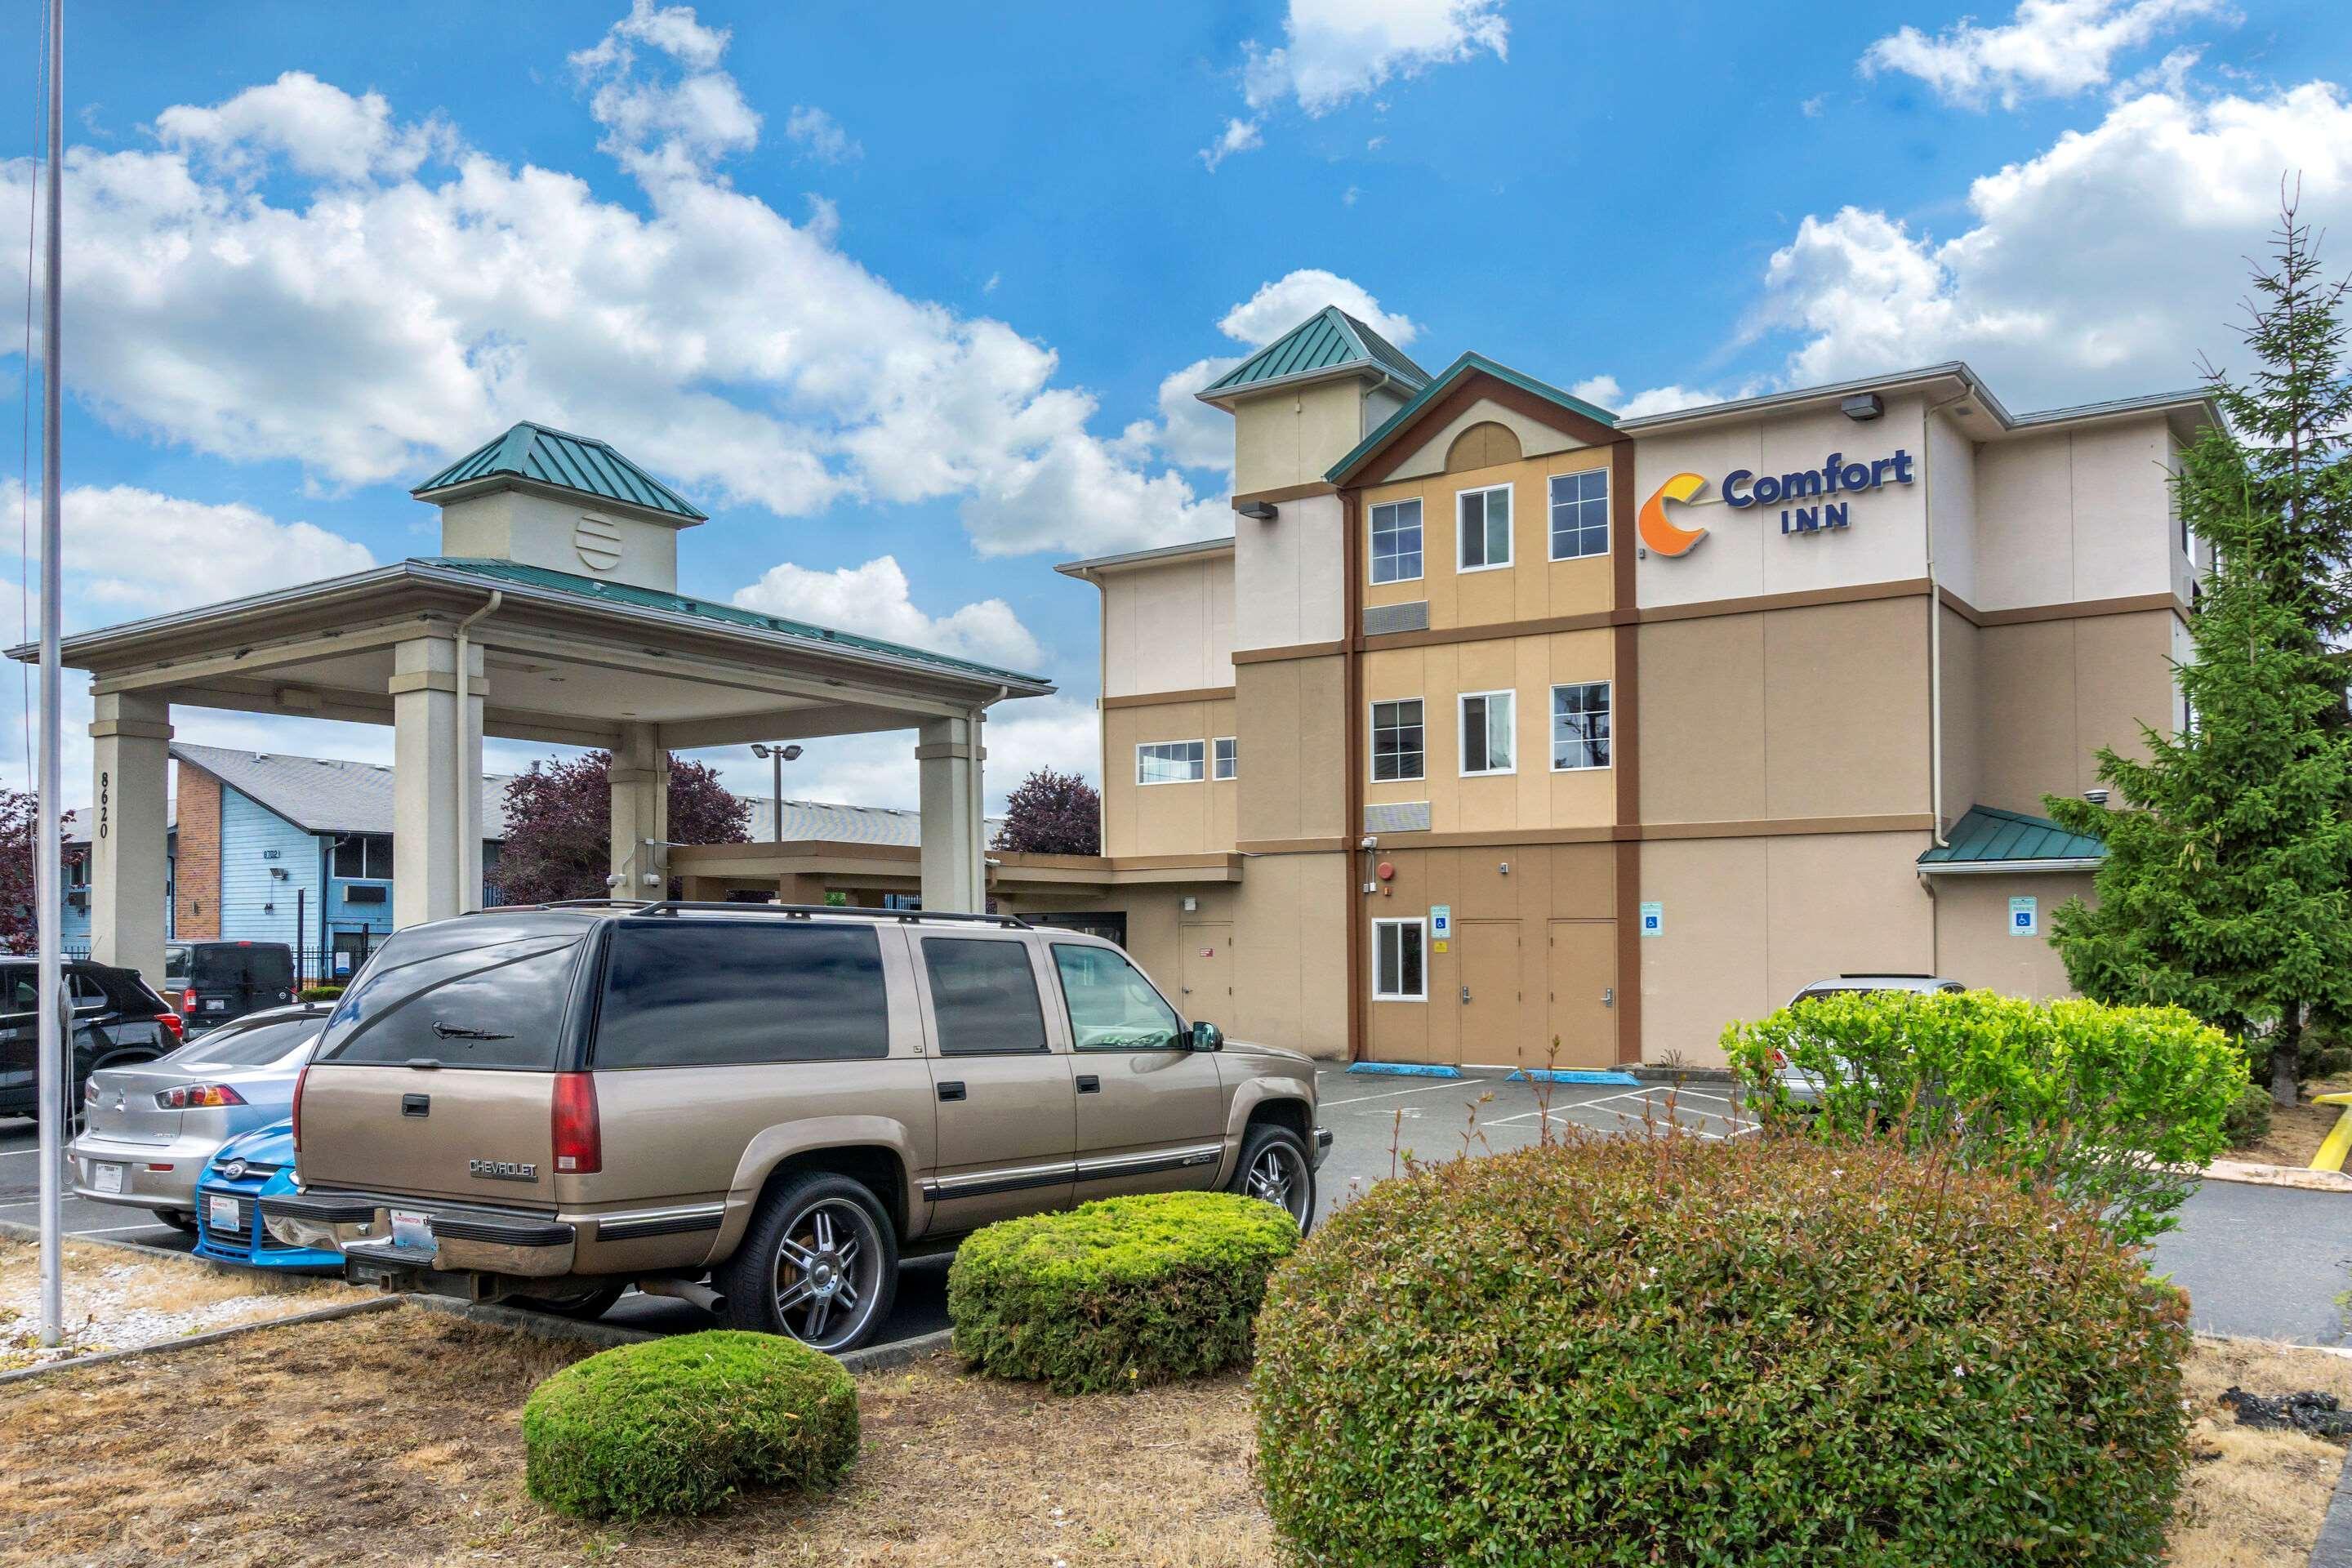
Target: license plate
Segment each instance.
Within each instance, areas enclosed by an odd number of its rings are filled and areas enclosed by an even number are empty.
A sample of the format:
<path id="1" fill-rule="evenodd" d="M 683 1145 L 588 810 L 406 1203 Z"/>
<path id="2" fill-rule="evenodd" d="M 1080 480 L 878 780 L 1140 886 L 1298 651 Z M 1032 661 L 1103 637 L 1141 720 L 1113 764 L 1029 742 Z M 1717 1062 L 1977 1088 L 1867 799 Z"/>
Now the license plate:
<path id="1" fill-rule="evenodd" d="M 123 1189 L 125 1167 L 120 1164 L 99 1163 L 92 1165 L 92 1186 L 95 1191 L 107 1194 L 121 1194 Z"/>
<path id="2" fill-rule="evenodd" d="M 204 1002 L 204 1010 L 207 1012 L 220 1012 L 226 1010 L 226 1004 L 225 999 L 208 999 Z"/>
<path id="3" fill-rule="evenodd" d="M 391 1240 L 395 1248 L 431 1254 L 436 1249 L 429 1215 L 422 1212 L 392 1209 L 390 1213 Z"/>
<path id="4" fill-rule="evenodd" d="M 243 1228 L 240 1203 L 235 1199 L 211 1195 L 208 1199 L 207 1223 L 214 1229 L 239 1233 Z"/>

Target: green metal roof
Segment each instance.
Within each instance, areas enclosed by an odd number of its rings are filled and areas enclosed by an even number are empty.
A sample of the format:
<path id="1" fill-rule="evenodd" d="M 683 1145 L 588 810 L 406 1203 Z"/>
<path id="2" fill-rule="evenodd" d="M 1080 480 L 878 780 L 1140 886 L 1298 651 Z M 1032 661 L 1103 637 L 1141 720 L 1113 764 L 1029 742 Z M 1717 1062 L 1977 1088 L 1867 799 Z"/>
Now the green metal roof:
<path id="1" fill-rule="evenodd" d="M 695 521 L 706 521 L 706 515 L 602 440 L 577 436 L 530 422 L 520 422 L 495 439 L 432 477 L 410 492 L 416 497 L 499 475 L 507 475 Z"/>
<path id="2" fill-rule="evenodd" d="M 1474 372 L 1486 374 L 1580 416 L 1613 428 L 1617 423 L 1616 416 L 1574 395 L 1475 353 L 1465 353 L 1328 470 L 1325 477 L 1329 482 L 1345 483 L 1345 475 L 1383 447 L 1391 436 L 1408 426 L 1421 412 L 1444 395 L 1465 376 Z"/>
<path id="3" fill-rule="evenodd" d="M 456 571 L 488 580 L 571 595 L 585 601 L 683 615 L 730 626 L 803 638 L 820 646 L 914 661 L 960 675 L 1052 689 L 1047 678 L 977 663 L 927 650 L 719 603 L 622 583 L 604 581 L 505 560 L 418 556 L 418 564 Z"/>
<path id="4" fill-rule="evenodd" d="M 1362 365 L 1381 370 L 1416 388 L 1428 381 L 1427 372 L 1366 324 L 1333 306 L 1328 306 L 1230 371 L 1196 395 L 1212 401 L 1257 388 Z"/>
<path id="5" fill-rule="evenodd" d="M 1973 805 L 1948 833 L 1946 846 L 1932 846 L 1917 858 L 1922 868 L 1963 868 L 1974 866 L 2041 862 L 2095 862 L 2106 854 L 2102 839 L 2073 834 L 2053 821 L 2045 818 Z"/>

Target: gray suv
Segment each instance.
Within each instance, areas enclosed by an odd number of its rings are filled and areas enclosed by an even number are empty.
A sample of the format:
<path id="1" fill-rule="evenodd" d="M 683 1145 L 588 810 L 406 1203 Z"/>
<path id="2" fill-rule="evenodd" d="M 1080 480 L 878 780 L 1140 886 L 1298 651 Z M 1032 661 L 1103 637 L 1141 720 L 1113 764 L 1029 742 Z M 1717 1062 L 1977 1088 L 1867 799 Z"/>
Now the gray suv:
<path id="1" fill-rule="evenodd" d="M 269 1231 L 289 1245 L 338 1247 L 354 1280 L 595 1314 L 629 1285 L 703 1303 L 740 1328 L 789 1334 L 827 1351 L 857 1345 L 887 1317 L 903 1253 L 939 1250 L 986 1223 L 1117 1194 L 1222 1187 L 1274 1201 L 1307 1226 L 1328 1133 L 1318 1130 L 1313 1063 L 1299 1053 L 1224 1041 L 1213 1024 L 1184 1018 L 1118 947 L 1102 939 L 997 917 L 669 902 L 509 908 L 408 929 L 388 940 L 340 1002 L 293 1100 L 299 1193 L 259 1200 Z"/>

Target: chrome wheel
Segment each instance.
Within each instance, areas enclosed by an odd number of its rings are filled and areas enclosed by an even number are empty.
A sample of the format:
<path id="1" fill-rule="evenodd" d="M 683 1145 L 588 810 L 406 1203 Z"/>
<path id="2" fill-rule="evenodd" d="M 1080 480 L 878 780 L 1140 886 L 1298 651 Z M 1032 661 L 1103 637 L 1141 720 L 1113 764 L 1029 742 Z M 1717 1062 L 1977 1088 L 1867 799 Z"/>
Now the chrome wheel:
<path id="1" fill-rule="evenodd" d="M 1285 1209 L 1303 1229 L 1307 1223 L 1312 1190 L 1307 1167 L 1294 1146 L 1286 1142 L 1269 1142 L 1257 1151 L 1244 1173 L 1242 1193 Z"/>
<path id="2" fill-rule="evenodd" d="M 800 1210 L 783 1228 L 773 1259 L 772 1286 L 775 1312 L 787 1334 L 816 1349 L 829 1351 L 847 1345 L 861 1336 L 879 1300 L 884 1250 L 871 1217 L 860 1205 L 844 1198 L 826 1196 Z"/>

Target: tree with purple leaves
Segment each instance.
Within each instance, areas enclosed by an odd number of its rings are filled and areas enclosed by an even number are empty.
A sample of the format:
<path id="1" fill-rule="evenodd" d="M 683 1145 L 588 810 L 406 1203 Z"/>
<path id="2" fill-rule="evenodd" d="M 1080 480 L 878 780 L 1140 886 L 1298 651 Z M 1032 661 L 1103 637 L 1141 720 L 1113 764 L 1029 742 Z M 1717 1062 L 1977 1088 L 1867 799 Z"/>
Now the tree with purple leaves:
<path id="1" fill-rule="evenodd" d="M 512 780 L 507 789 L 508 832 L 494 877 L 503 902 L 524 903 L 605 897 L 610 868 L 611 753 L 598 750 L 571 760 L 551 760 Z M 728 791 L 709 766 L 672 757 L 668 790 L 668 821 L 670 840 L 681 844 L 736 843 L 747 840 L 751 805 Z"/>
<path id="2" fill-rule="evenodd" d="M 1006 817 L 991 847 L 1006 852 L 1081 855 L 1100 854 L 1100 795 L 1080 775 L 1042 768 L 1031 773 L 1009 797 Z"/>

